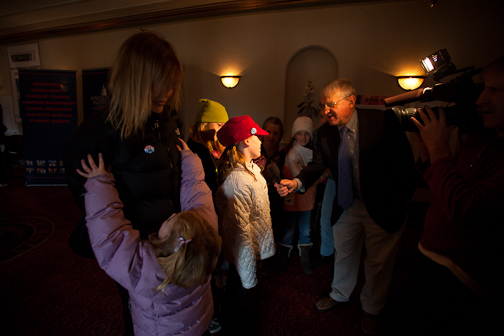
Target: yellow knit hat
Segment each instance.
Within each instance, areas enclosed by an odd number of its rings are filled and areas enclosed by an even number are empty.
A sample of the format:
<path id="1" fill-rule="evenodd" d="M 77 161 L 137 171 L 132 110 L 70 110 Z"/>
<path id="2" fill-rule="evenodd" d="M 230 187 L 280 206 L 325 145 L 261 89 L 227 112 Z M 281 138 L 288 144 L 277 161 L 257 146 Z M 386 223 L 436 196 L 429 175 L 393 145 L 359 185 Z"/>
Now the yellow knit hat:
<path id="1" fill-rule="evenodd" d="M 224 123 L 228 121 L 228 115 L 226 110 L 224 106 L 217 102 L 207 99 L 200 99 L 195 122 L 208 123 Z"/>

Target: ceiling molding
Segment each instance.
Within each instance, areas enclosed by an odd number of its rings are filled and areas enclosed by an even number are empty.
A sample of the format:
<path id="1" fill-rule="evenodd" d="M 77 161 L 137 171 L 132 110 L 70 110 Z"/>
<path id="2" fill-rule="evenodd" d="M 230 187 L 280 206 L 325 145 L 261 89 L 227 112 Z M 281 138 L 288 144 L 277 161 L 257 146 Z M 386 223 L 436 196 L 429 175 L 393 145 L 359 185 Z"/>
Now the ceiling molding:
<path id="1" fill-rule="evenodd" d="M 64 5 L 73 4 L 79 2 L 88 1 L 86 0 L 23 0 L 22 6 L 19 0 L 2 0 L 2 8 L 0 8 L 0 17 L 5 16 L 28 12 L 42 9 L 56 7 Z"/>
<path id="2" fill-rule="evenodd" d="M 256 12 L 305 8 L 313 7 L 357 4 L 383 2 L 393 2 L 395 1 L 357 0 L 278 0 L 248 1 L 239 0 L 165 10 L 156 10 L 145 5 L 137 9 L 135 15 L 128 14 L 121 16 L 121 12 L 116 10 L 103 13 L 92 14 L 53 21 L 49 27 L 42 27 L 36 24 L 26 25 L 0 31 L 0 44 L 9 44 L 30 41 L 59 36 L 63 36 L 117 29 L 162 23 L 166 23 L 186 20 L 207 18 L 230 15 L 246 14 Z M 128 9 L 127 14 L 133 11 Z M 96 19 L 101 15 L 102 19 Z"/>

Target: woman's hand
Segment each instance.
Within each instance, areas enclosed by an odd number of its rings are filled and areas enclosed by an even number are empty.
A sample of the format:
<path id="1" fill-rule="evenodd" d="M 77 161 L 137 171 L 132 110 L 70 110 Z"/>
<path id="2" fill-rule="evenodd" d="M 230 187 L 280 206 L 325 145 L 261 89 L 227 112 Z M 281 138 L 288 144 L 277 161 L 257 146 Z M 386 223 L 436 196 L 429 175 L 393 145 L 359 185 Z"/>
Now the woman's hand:
<path id="1" fill-rule="evenodd" d="M 190 149 L 187 144 L 183 140 L 179 138 L 179 140 L 182 146 L 182 148 L 178 145 L 176 145 L 176 147 L 179 151 L 184 150 L 190 150 Z"/>
<path id="2" fill-rule="evenodd" d="M 91 154 L 88 154 L 87 157 L 89 163 L 89 167 L 86 163 L 84 159 L 81 160 L 82 167 L 84 171 L 84 172 L 79 169 L 76 169 L 77 173 L 82 176 L 87 178 L 91 178 L 95 176 L 101 175 L 107 173 L 107 171 L 105 168 L 102 152 L 98 154 L 99 161 L 99 165 L 97 167 L 93 159 Z"/>

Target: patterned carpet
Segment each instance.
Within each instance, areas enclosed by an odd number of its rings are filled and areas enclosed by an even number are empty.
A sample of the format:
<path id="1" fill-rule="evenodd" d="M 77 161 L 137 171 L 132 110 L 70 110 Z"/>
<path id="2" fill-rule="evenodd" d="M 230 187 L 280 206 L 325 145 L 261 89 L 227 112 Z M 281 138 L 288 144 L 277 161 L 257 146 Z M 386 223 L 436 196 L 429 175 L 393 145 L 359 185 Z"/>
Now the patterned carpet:
<path id="1" fill-rule="evenodd" d="M 17 218 L 10 218 L 0 219 L 0 263 L 17 257 L 35 248 L 46 240 L 50 236 L 54 229 L 54 225 L 52 222 L 42 218 L 32 217 L 19 217 Z"/>

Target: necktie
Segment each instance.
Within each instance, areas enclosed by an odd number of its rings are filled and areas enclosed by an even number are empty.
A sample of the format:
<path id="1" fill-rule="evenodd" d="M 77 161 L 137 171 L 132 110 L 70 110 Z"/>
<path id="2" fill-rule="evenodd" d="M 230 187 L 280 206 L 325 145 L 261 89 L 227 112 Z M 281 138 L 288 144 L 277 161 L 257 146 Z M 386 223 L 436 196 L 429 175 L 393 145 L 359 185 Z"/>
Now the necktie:
<path id="1" fill-rule="evenodd" d="M 341 135 L 341 140 L 339 145 L 338 154 L 338 203 L 342 208 L 346 210 L 352 205 L 353 201 L 353 192 L 352 169 L 352 164 L 350 154 L 349 141 L 347 135 L 348 128 L 345 126 L 343 126 L 340 131 Z"/>

